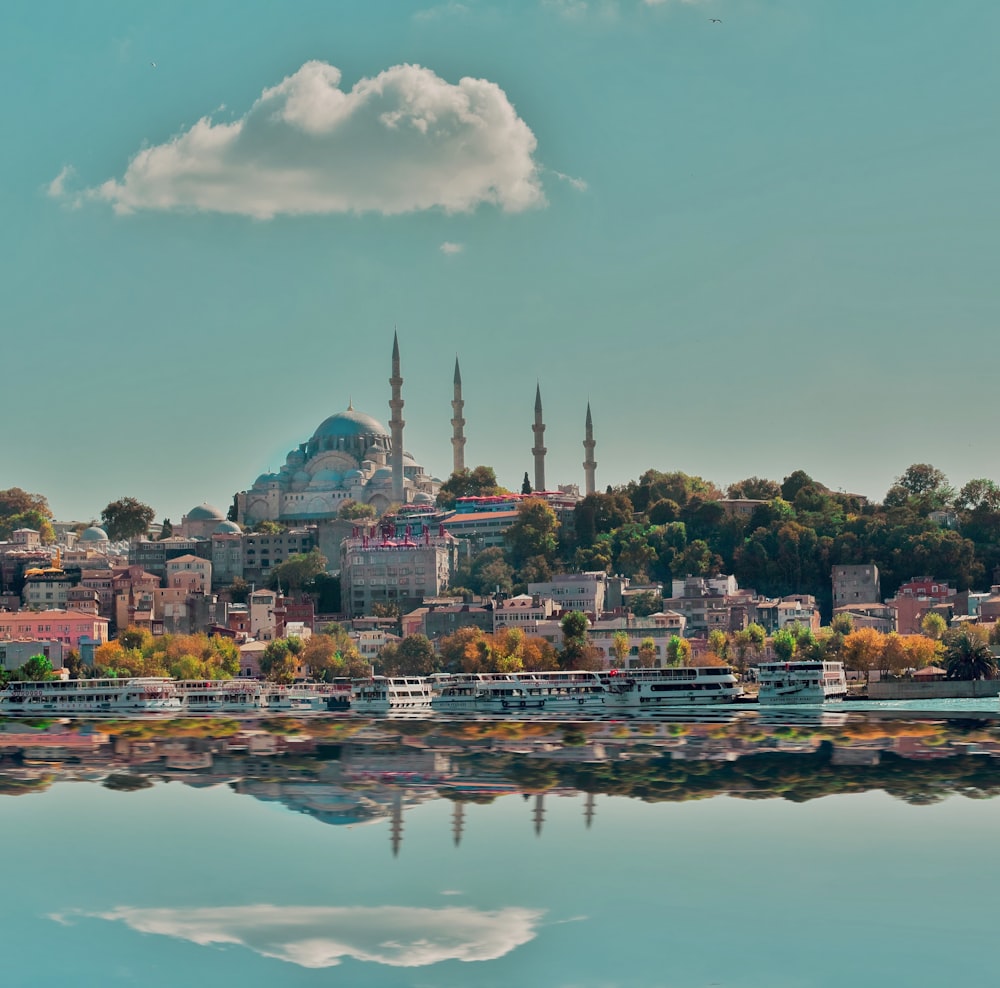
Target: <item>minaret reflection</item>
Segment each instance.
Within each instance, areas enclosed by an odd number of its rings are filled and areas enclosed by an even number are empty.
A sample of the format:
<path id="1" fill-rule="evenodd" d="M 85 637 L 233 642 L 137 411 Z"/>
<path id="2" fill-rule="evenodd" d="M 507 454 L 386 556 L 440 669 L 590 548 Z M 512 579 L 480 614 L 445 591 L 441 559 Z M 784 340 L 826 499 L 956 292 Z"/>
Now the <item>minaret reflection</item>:
<path id="1" fill-rule="evenodd" d="M 536 836 L 541 836 L 545 813 L 544 806 L 544 793 L 539 793 L 535 795 L 533 815 L 534 829 Z"/>
<path id="2" fill-rule="evenodd" d="M 392 802 L 392 810 L 390 831 L 392 851 L 394 857 L 398 857 L 399 850 L 402 838 L 403 825 L 402 816 L 402 793 L 398 790 L 393 793 Z"/>
<path id="3" fill-rule="evenodd" d="M 452 830 L 454 846 L 459 847 L 464 827 L 465 804 L 460 800 L 455 800 L 453 804 L 452 823 Z"/>
<path id="4" fill-rule="evenodd" d="M 596 799 L 594 793 L 587 793 L 585 797 L 584 812 L 585 827 L 590 830 L 595 814 L 595 805 Z"/>

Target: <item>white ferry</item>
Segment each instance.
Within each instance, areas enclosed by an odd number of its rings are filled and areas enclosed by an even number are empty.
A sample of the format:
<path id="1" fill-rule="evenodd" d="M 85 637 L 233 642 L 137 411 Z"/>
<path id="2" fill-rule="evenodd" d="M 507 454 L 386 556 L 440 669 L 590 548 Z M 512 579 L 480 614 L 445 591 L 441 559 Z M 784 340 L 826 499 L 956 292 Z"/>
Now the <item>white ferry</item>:
<path id="1" fill-rule="evenodd" d="M 0 693 L 0 715 L 23 714 L 56 714 L 65 715 L 106 714 L 178 713 L 183 705 L 173 680 L 163 677 L 136 677 L 125 679 L 89 679 L 24 682 L 10 682 Z"/>
<path id="2" fill-rule="evenodd" d="M 544 699 L 544 709 L 561 711 L 570 709 L 581 710 L 600 708 L 604 707 L 607 691 L 600 672 L 575 671 L 547 671 L 517 674 L 517 679 L 526 693 L 526 699 Z"/>
<path id="3" fill-rule="evenodd" d="M 433 695 L 429 682 L 423 677 L 390 677 L 377 676 L 353 681 L 352 710 L 365 713 L 382 713 L 418 710 L 430 710 Z"/>
<path id="4" fill-rule="evenodd" d="M 432 709 L 454 712 L 488 709 L 479 699 L 481 693 L 488 690 L 492 684 L 518 684 L 515 675 L 502 673 L 457 673 L 453 674 L 436 674 L 427 679 L 432 691 Z"/>
<path id="5" fill-rule="evenodd" d="M 182 700 L 184 712 L 189 714 L 240 713 L 259 713 L 264 705 L 262 684 L 255 680 L 241 679 L 217 680 L 216 681 L 182 680 L 175 683 L 176 689 Z"/>
<path id="6" fill-rule="evenodd" d="M 512 676 L 504 680 L 487 681 L 480 684 L 476 696 L 476 710 L 495 712 L 517 712 L 531 710 L 542 710 L 546 708 L 547 700 L 546 688 L 543 683 L 533 688 L 531 681 L 520 681 Z"/>
<path id="7" fill-rule="evenodd" d="M 610 706 L 627 710 L 651 710 L 663 707 L 731 703 L 744 692 L 732 668 L 728 666 L 694 666 L 688 667 L 646 668 L 623 670 L 613 670 L 603 675 L 608 694 L 606 703 Z"/>
<path id="8" fill-rule="evenodd" d="M 758 667 L 759 697 L 760 704 L 819 704 L 829 700 L 842 700 L 847 694 L 846 676 L 841 662 L 810 660 L 795 660 L 790 662 L 774 661 L 761 663 Z"/>
<path id="9" fill-rule="evenodd" d="M 319 684 L 305 682 L 286 685 L 282 684 L 262 683 L 262 704 L 269 712 L 289 712 L 306 713 L 328 710 L 327 697 L 319 690 Z"/>

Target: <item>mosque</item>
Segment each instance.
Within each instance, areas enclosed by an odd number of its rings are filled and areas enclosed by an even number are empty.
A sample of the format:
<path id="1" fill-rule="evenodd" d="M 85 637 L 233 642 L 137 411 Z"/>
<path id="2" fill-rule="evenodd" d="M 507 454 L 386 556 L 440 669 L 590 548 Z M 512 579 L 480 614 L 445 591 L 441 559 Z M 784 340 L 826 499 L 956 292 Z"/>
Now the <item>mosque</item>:
<path id="1" fill-rule="evenodd" d="M 433 506 L 442 482 L 427 473 L 403 447 L 402 388 L 398 337 L 394 336 L 389 384 L 391 388 L 389 429 L 374 417 L 349 407 L 326 418 L 309 439 L 290 452 L 279 472 L 260 475 L 250 488 L 235 495 L 237 519 L 243 526 L 253 526 L 265 520 L 294 525 L 336 518 L 345 500 L 372 505 L 380 515 L 393 505 Z M 453 471 L 464 470 L 465 423 L 460 370 L 457 359 L 455 365 L 452 427 Z M 533 450 L 535 490 L 545 491 L 543 424 L 540 391 L 536 390 Z M 585 460 L 586 493 L 594 492 L 596 462 L 593 458 L 594 443 L 589 403 L 586 422 Z"/>

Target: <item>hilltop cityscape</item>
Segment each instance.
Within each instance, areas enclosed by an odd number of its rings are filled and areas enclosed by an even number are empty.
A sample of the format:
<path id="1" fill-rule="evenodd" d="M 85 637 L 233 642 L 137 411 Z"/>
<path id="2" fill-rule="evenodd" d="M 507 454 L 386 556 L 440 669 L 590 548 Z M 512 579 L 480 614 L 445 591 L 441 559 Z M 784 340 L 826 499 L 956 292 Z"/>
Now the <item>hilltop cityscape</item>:
<path id="1" fill-rule="evenodd" d="M 392 341 L 388 428 L 349 402 L 288 453 L 285 464 L 235 494 L 227 511 L 207 503 L 194 506 L 175 525 L 132 497 L 110 502 L 92 524 L 54 520 L 43 496 L 12 488 L 0 496 L 0 663 L 10 676 L 36 655 L 69 672 L 290 679 L 371 673 L 627 667 L 728 661 L 742 670 L 766 657 L 836 657 L 867 678 L 942 668 L 949 637 L 961 633 L 964 646 L 997 642 L 1000 488 L 986 478 L 954 491 L 942 473 L 926 463 L 908 467 L 880 503 L 831 489 L 798 470 L 779 482 L 752 476 L 722 491 L 705 478 L 650 469 L 626 485 L 598 490 L 595 430 L 589 403 L 583 423 L 583 483 L 547 484 L 542 387 L 535 388 L 530 466 L 519 492 L 503 489 L 489 466 L 466 467 L 463 383 L 456 358 L 451 399 L 453 463 L 448 480 L 435 479 L 404 447 L 402 363 L 398 338 Z"/>

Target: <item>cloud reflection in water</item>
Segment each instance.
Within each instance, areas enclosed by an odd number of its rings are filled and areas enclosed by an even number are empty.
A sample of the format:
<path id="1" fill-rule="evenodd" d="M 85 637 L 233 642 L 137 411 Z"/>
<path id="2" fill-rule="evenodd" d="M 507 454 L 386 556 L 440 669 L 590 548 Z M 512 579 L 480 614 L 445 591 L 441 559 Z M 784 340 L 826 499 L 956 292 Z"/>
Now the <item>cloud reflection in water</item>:
<path id="1" fill-rule="evenodd" d="M 247 906 L 191 908 L 187 909 L 118 907 L 106 912 L 75 915 L 121 922 L 139 932 L 175 937 L 199 944 L 240 944 L 262 955 L 310 968 L 334 967 L 345 957 L 397 967 L 420 967 L 448 960 L 474 961 L 495 960 L 534 938 L 543 912 L 513 907 L 488 912 L 466 907 L 437 908 L 277 906 L 262 904 Z M 70 913 L 51 916 L 62 923 L 70 919 Z"/>

